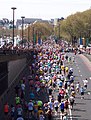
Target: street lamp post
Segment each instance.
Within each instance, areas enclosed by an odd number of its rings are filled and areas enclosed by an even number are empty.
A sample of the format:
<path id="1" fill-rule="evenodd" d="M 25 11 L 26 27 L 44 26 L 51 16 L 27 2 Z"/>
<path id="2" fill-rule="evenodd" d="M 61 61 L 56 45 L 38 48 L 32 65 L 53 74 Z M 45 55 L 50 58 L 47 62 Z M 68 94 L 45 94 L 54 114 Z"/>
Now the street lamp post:
<path id="1" fill-rule="evenodd" d="M 30 23 L 28 23 L 28 46 L 29 48 L 30 36 Z"/>
<path id="2" fill-rule="evenodd" d="M 23 39 L 24 35 L 23 32 L 24 22 L 24 18 L 26 17 L 22 16 L 21 19 L 22 17 L 22 45 L 23 43 Z"/>
<path id="3" fill-rule="evenodd" d="M 33 50 L 34 48 L 34 25 L 32 31 L 33 29 Z"/>
<path id="4" fill-rule="evenodd" d="M 58 17 L 58 33 L 59 31 L 58 35 L 59 41 L 60 39 L 60 21 L 64 20 L 64 18 L 62 17 L 59 19 Z"/>
<path id="5" fill-rule="evenodd" d="M 60 39 L 60 19 L 58 17 L 58 39 Z"/>
<path id="6" fill-rule="evenodd" d="M 58 18 L 57 25 L 57 36 L 59 40 L 60 38 L 60 23 Z"/>
<path id="7" fill-rule="evenodd" d="M 14 44 L 14 13 L 15 9 L 18 9 L 15 7 L 10 8 L 13 10 L 13 37 L 12 35 L 13 41 L 13 46 Z"/>
<path id="8" fill-rule="evenodd" d="M 28 43 L 30 39 L 30 34 L 29 36 L 30 32 L 30 23 L 28 23 Z"/>

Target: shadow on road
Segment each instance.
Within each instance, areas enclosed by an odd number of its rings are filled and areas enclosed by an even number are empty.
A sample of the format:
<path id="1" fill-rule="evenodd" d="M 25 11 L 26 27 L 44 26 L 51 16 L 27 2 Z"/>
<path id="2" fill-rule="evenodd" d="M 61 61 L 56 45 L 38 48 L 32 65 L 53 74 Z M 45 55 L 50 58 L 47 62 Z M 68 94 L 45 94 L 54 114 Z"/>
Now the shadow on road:
<path id="1" fill-rule="evenodd" d="M 74 103 L 77 105 L 86 105 L 86 103 Z"/>
<path id="2" fill-rule="evenodd" d="M 77 99 L 81 99 L 81 97 L 79 96 L 74 97 Z"/>
<path id="3" fill-rule="evenodd" d="M 78 108 L 74 109 L 76 108 L 72 109 L 75 111 L 86 112 L 86 110 L 82 109 L 84 110 L 80 109 L 76 109 Z"/>
<path id="4" fill-rule="evenodd" d="M 84 98 L 84 100 L 91 100 L 91 98 Z"/>
<path id="5" fill-rule="evenodd" d="M 81 118 L 79 120 L 91 120 L 91 119 Z M 74 120 L 78 120 L 79 119 L 72 119 Z"/>

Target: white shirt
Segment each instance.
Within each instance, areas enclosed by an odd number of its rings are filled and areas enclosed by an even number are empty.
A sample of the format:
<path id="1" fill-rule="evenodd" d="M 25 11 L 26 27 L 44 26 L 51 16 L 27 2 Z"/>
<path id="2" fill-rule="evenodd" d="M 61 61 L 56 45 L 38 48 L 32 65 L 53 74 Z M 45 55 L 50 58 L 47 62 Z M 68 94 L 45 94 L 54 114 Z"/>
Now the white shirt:
<path id="1" fill-rule="evenodd" d="M 60 79 L 61 78 L 61 74 L 59 74 L 56 76 Z"/>
<path id="2" fill-rule="evenodd" d="M 28 104 L 28 110 L 33 110 L 33 104 L 34 103 L 30 102 Z"/>
<path id="3" fill-rule="evenodd" d="M 70 76 L 70 80 L 74 80 L 74 76 Z"/>
<path id="4" fill-rule="evenodd" d="M 36 55 L 33 55 L 34 58 L 36 58 Z"/>
<path id="5" fill-rule="evenodd" d="M 64 76 L 62 74 L 61 79 L 62 80 L 64 80 Z"/>
<path id="6" fill-rule="evenodd" d="M 23 112 L 22 108 L 17 108 L 17 113 L 18 115 L 22 115 L 22 110 Z"/>
<path id="7" fill-rule="evenodd" d="M 39 120 L 44 120 L 44 116 L 42 115 L 40 115 L 39 118 Z"/>
<path id="8" fill-rule="evenodd" d="M 70 98 L 70 102 L 74 100 L 74 97 L 72 95 Z"/>
<path id="9" fill-rule="evenodd" d="M 18 117 L 17 120 L 25 120 L 21 117 Z"/>
<path id="10" fill-rule="evenodd" d="M 52 102 L 48 102 L 49 108 L 53 109 L 53 103 Z"/>
<path id="11" fill-rule="evenodd" d="M 73 72 L 73 68 L 70 68 L 70 71 Z"/>
<path id="12" fill-rule="evenodd" d="M 57 100 L 55 101 L 54 102 L 54 107 L 58 107 L 59 102 Z"/>
<path id="13" fill-rule="evenodd" d="M 76 85 L 76 88 L 80 88 L 80 84 L 78 82 Z"/>
<path id="14" fill-rule="evenodd" d="M 21 84 L 21 88 L 24 92 L 25 88 L 25 84 Z"/>
<path id="15" fill-rule="evenodd" d="M 88 81 L 87 80 L 83 80 L 84 85 L 87 85 Z"/>

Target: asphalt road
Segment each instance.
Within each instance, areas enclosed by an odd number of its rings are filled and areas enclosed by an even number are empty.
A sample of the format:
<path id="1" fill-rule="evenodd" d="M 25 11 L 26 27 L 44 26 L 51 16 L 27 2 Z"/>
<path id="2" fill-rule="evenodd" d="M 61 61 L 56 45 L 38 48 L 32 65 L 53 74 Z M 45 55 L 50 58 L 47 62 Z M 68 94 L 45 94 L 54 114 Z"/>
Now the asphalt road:
<path id="1" fill-rule="evenodd" d="M 72 66 L 74 70 L 75 82 L 75 84 L 79 81 L 82 86 L 83 86 L 83 80 L 87 78 L 88 80 L 88 87 L 84 96 L 84 99 L 81 99 L 81 95 L 79 94 L 76 95 L 74 109 L 73 107 L 72 114 L 72 120 L 91 120 L 91 70 L 88 68 L 91 68 L 90 63 L 88 63 L 88 60 L 82 55 L 76 55 L 75 58 L 75 62 L 69 66 Z M 73 54 L 70 54 L 70 56 L 73 56 Z"/>
<path id="2" fill-rule="evenodd" d="M 88 87 L 85 93 L 84 98 L 85 99 L 81 99 L 81 96 L 79 92 L 79 94 L 77 93 L 76 95 L 75 102 L 73 110 L 69 109 L 69 113 L 68 111 L 69 116 L 68 120 L 91 120 L 91 73 L 90 69 L 91 65 L 91 61 L 90 64 L 88 60 L 85 56 L 81 55 L 77 54 L 79 55 L 75 55 L 72 53 L 68 53 L 68 55 L 72 57 L 74 56 L 75 58 L 75 62 L 70 62 L 72 63 L 67 64 L 67 66 L 72 67 L 74 71 L 75 82 L 74 81 L 75 86 L 78 81 L 79 81 L 82 87 L 83 85 L 83 79 L 84 81 L 87 77 L 88 81 Z M 53 119 L 56 120 L 60 120 L 62 119 L 62 115 L 60 113 L 60 111 L 58 115 L 54 115 L 56 114 L 54 112 Z M 57 89 L 56 92 L 53 93 L 53 97 L 54 95 L 55 99 L 58 93 Z"/>

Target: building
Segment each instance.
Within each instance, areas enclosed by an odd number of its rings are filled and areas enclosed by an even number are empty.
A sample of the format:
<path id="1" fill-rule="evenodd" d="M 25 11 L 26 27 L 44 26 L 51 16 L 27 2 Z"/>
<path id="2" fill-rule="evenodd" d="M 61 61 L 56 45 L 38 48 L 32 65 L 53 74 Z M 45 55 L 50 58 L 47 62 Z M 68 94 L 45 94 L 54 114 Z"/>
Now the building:
<path id="1" fill-rule="evenodd" d="M 35 22 L 36 21 L 42 21 L 42 19 L 34 18 L 24 18 L 24 24 L 31 24 Z M 21 26 L 22 22 L 22 19 L 17 19 L 16 24 L 17 29 L 19 26 Z"/>

